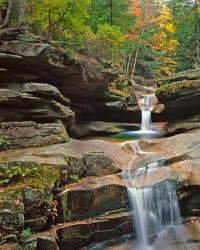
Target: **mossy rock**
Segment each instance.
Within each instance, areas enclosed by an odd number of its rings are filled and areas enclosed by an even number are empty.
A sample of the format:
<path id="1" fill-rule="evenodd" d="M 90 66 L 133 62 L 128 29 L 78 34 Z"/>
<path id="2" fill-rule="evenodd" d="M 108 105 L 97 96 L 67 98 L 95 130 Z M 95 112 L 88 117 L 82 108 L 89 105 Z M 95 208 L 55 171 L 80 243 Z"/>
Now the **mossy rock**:
<path id="1" fill-rule="evenodd" d="M 59 180 L 60 176 L 60 168 L 58 167 L 44 166 L 40 166 L 30 162 L 12 162 L 8 163 L 0 164 L 0 186 L 5 187 L 17 187 L 30 186 L 36 188 L 48 189 L 52 189 L 56 181 Z"/>
<path id="2" fill-rule="evenodd" d="M 158 99 L 162 101 L 172 99 L 180 96 L 185 92 L 191 91 L 189 92 L 191 93 L 197 90 L 199 87 L 200 89 L 200 80 L 182 80 L 184 81 L 169 83 L 171 84 L 165 84 L 160 86 L 156 91 L 156 95 L 158 98 Z"/>

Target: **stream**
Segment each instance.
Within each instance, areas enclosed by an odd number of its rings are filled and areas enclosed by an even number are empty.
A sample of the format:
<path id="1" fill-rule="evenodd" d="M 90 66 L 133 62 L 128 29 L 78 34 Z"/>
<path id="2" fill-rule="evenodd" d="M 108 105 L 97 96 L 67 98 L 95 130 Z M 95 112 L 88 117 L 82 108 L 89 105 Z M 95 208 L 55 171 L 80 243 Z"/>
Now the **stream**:
<path id="1" fill-rule="evenodd" d="M 164 250 L 179 249 L 184 250 L 188 249 L 180 212 L 176 191 L 176 184 L 173 180 L 171 173 L 167 173 L 169 178 L 161 180 L 158 179 L 161 174 L 167 171 L 164 165 L 165 160 L 161 159 L 152 162 L 148 162 L 141 167 L 134 166 L 134 159 L 123 171 L 123 177 L 127 189 L 133 221 L 133 228 L 136 235 L 128 235 L 122 238 L 97 244 L 85 249 L 96 250 L 104 249 L 131 250 Z M 162 134 L 162 131 L 155 130 L 152 125 L 151 121 L 152 99 L 153 95 L 148 95 L 144 97 L 141 107 L 142 116 L 141 129 L 138 133 L 149 138 L 149 135 Z M 134 154 L 148 154 L 148 152 L 142 152 L 137 142 L 136 141 L 132 142 L 128 142 L 132 146 Z M 155 176 L 158 180 L 154 183 Z M 128 132 L 133 134 L 135 132 Z"/>

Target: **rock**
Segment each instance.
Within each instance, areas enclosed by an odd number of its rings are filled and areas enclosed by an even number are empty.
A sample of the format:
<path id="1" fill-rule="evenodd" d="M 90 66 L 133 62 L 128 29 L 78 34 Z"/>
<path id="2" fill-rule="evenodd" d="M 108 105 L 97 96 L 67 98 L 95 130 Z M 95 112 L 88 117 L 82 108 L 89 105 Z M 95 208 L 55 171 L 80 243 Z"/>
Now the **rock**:
<path id="1" fill-rule="evenodd" d="M 46 173 L 47 169 L 51 167 L 54 174 L 53 170 L 56 171 L 59 169 L 64 172 L 63 177 L 61 172 L 61 178 L 63 182 L 68 182 L 68 179 L 65 179 L 65 176 L 77 175 L 80 178 L 87 176 L 96 175 L 100 175 L 116 173 L 127 164 L 132 156 L 124 151 L 119 145 L 99 140 L 80 141 L 71 139 L 69 143 L 60 144 L 43 147 L 39 148 L 25 149 L 9 152 L 4 152 L 0 158 L 2 166 L 12 166 L 14 165 L 31 167 L 34 166 L 42 166 Z M 95 166 L 91 165 L 92 161 L 96 162 Z M 123 153 L 124 157 L 120 157 Z"/>
<path id="2" fill-rule="evenodd" d="M 34 236 L 31 240 L 31 238 L 29 239 L 23 240 L 20 245 L 22 250 L 37 250 L 37 240 Z"/>
<path id="3" fill-rule="evenodd" d="M 3 149 L 14 148 L 31 147 L 61 143 L 69 141 L 69 138 L 67 134 L 64 126 L 62 122 L 58 123 L 48 123 L 40 124 L 35 122 L 29 121 L 25 121 L 23 122 L 1 122 L 0 125 L 0 138 L 5 138 L 5 145 L 2 145 Z"/>
<path id="4" fill-rule="evenodd" d="M 152 111 L 154 114 L 159 114 L 163 113 L 165 109 L 165 105 L 163 104 L 157 104 Z"/>
<path id="5" fill-rule="evenodd" d="M 43 121 L 55 121 L 58 119 L 63 120 L 63 123 L 68 127 L 74 120 L 74 113 L 70 109 L 70 108 L 56 101 L 49 99 L 33 96 L 29 94 L 9 89 L 0 89 L 0 100 L 1 106 L 0 110 L 2 115 L 0 121 L 22 121 L 27 119 L 38 122 L 38 120 Z M 16 107 L 11 108 L 13 104 Z"/>
<path id="6" fill-rule="evenodd" d="M 124 81 L 121 79 L 117 79 L 117 74 L 113 69 L 104 67 L 102 63 L 92 58 L 80 53 L 75 53 L 70 56 L 58 48 L 56 44 L 47 42 L 46 40 L 35 36 L 22 30 L 11 29 L 6 31 L 1 31 L 2 42 L 0 45 L 0 53 L 4 54 L 0 60 L 0 68 L 4 69 L 0 83 L 1 88 L 5 88 L 5 82 L 11 88 L 11 84 L 27 85 L 21 88 L 31 95 L 44 98 L 44 95 L 53 98 L 57 102 L 63 104 L 63 97 L 71 100 L 71 108 L 75 111 L 78 120 L 98 120 L 117 121 L 120 117 L 120 121 L 131 122 L 140 120 L 139 112 L 140 113 L 133 87 L 130 82 Z M 56 94 L 53 86 L 58 88 L 62 95 Z M 71 125 L 70 113 L 68 110 L 69 122 L 66 123 Z M 42 83 L 51 85 L 51 88 L 45 84 L 42 88 Z M 36 121 L 37 118 L 34 116 L 31 120 Z M 17 114 L 22 110 L 16 110 Z M 64 119 L 61 115 L 60 119 Z M 45 117 L 46 120 L 50 117 Z M 39 106 L 42 107 L 44 103 Z M 32 102 L 35 100 L 29 100 Z"/>
<path id="7" fill-rule="evenodd" d="M 92 121 L 90 122 L 74 123 L 71 127 L 69 131 L 69 135 L 74 138 L 79 138 L 89 136 L 97 136 L 111 134 L 115 134 L 123 132 L 129 130 L 136 130 L 140 129 L 140 126 L 138 124 L 122 123 L 104 122 L 96 121 Z"/>
<path id="8" fill-rule="evenodd" d="M 172 177 L 177 183 L 179 187 L 178 192 L 178 196 L 180 201 L 182 216 L 199 216 L 200 211 L 199 210 L 200 202 L 199 198 L 200 178 L 200 167 L 199 163 L 200 151 L 200 130 L 194 130 L 189 133 L 185 134 L 181 134 L 166 138 L 150 141 L 141 143 L 142 148 L 151 152 L 159 152 L 164 154 L 166 160 L 165 165 L 168 169 L 172 171 Z"/>
<path id="9" fill-rule="evenodd" d="M 87 175 L 94 176 L 108 175 L 116 172 L 116 166 L 110 156 L 104 153 L 100 153 L 92 152 L 91 153 L 85 154 L 84 157 L 84 161 L 86 169 Z"/>
<path id="10" fill-rule="evenodd" d="M 198 116 L 187 117 L 189 118 L 178 120 L 170 121 L 165 125 L 165 129 L 169 131 L 171 133 L 169 134 L 183 133 L 188 131 L 198 130 L 200 127 L 200 116 L 196 115 Z"/>
<path id="11" fill-rule="evenodd" d="M 0 211 L 0 217 L 1 225 L 0 230 L 2 233 L 2 234 L 6 233 L 7 234 L 11 234 L 22 229 L 24 225 L 24 216 L 20 213 L 16 211 L 12 211 L 11 209 L 2 209 L 4 210 Z"/>
<path id="12" fill-rule="evenodd" d="M 193 74 L 189 73 L 181 73 L 171 78 L 164 80 L 164 84 L 163 84 L 156 90 L 156 94 L 159 100 L 159 102 L 165 104 L 165 109 L 160 117 L 161 118 L 166 120 L 183 119 L 194 115 L 198 115 L 198 108 L 200 105 L 200 75 L 199 71 Z"/>
<path id="13" fill-rule="evenodd" d="M 57 198 L 60 204 L 58 212 L 60 221 L 68 221 L 92 217 L 102 214 L 106 212 L 123 208 L 127 207 L 127 192 L 126 188 L 123 184 L 123 181 L 118 179 L 120 177 L 104 177 L 92 180 L 81 181 L 64 187 L 65 189 Z"/>
<path id="14" fill-rule="evenodd" d="M 182 216 L 186 217 L 195 216 L 200 216 L 200 198 L 199 193 L 200 189 L 200 185 L 190 185 L 184 186 L 183 184 L 178 190 L 178 195 L 181 211 Z"/>
<path id="15" fill-rule="evenodd" d="M 121 212 L 122 213 L 113 213 L 92 219 L 86 220 L 82 222 L 77 222 L 69 224 L 64 224 L 57 230 L 57 234 L 59 239 L 59 250 L 71 250 L 80 249 L 91 244 L 91 243 L 95 243 L 103 241 L 108 239 L 112 239 L 123 235 L 132 232 L 132 220 L 129 214 Z"/>
<path id="16" fill-rule="evenodd" d="M 49 236 L 40 236 L 39 238 L 38 236 L 37 243 L 37 250 L 59 250 L 59 249 L 55 240 L 55 239 Z"/>
<path id="17" fill-rule="evenodd" d="M 16 61 L 18 61 L 24 58 L 21 56 L 12 54 L 0 53 L 0 60 L 4 60 L 2 59 L 6 60 L 10 59 Z"/>
<path id="18" fill-rule="evenodd" d="M 26 187 L 23 192 L 23 199 L 25 210 L 25 215 L 24 213 L 25 219 L 25 227 L 29 227 L 32 230 L 40 230 L 46 226 L 48 217 L 51 210 L 52 204 L 52 196 L 51 191 L 34 189 L 29 187 Z"/>

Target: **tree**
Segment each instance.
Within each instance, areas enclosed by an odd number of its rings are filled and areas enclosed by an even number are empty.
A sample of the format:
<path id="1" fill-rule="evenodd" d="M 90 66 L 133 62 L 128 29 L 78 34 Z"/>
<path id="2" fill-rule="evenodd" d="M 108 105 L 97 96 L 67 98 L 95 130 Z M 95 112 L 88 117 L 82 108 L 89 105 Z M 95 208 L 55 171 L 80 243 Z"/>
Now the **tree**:
<path id="1" fill-rule="evenodd" d="M 8 26 L 11 21 L 11 15 L 13 7 L 13 0 L 9 0 L 8 3 L 8 8 L 7 6 L 6 11 L 5 20 L 4 18 L 3 23 L 0 28 L 2 29 L 8 27 Z M 4 7 L 5 9 L 5 6 Z"/>
<path id="2" fill-rule="evenodd" d="M 167 3 L 172 12 L 173 19 L 173 23 L 175 28 L 175 36 L 178 43 L 176 52 L 177 68 L 178 71 L 182 70 L 186 70 L 195 67 L 199 67 L 199 29 L 199 20 L 200 16 L 199 9 L 199 1 L 185 0 L 169 0 Z"/>
<path id="3" fill-rule="evenodd" d="M 130 14 L 134 17 L 135 21 L 134 27 L 132 29 L 126 36 L 127 40 L 129 44 L 132 48 L 129 52 L 129 56 L 125 57 L 126 70 L 125 77 L 129 76 L 132 80 L 134 75 L 137 68 L 144 68 L 143 64 L 146 59 L 151 57 L 148 54 L 148 50 L 152 55 L 152 49 L 150 43 L 151 38 L 156 29 L 154 29 L 155 23 L 155 6 L 154 1 L 146 0 L 131 0 L 130 10 Z M 137 64 L 140 63 L 140 65 Z"/>
<path id="4" fill-rule="evenodd" d="M 20 0 L 19 3 L 19 24 L 20 26 L 24 24 L 25 14 L 25 0 Z"/>
<path id="5" fill-rule="evenodd" d="M 156 75 L 159 76 L 164 76 L 172 74 L 175 70 L 177 65 L 176 60 L 175 62 L 176 51 L 178 44 L 175 38 L 175 28 L 173 24 L 173 20 L 172 15 L 170 10 L 166 5 L 162 5 L 161 7 L 160 5 L 160 14 L 157 19 L 157 28 L 158 32 L 153 35 L 152 40 L 152 45 L 154 49 L 160 53 L 159 62 L 160 60 L 160 65 L 156 70 Z"/>
<path id="6" fill-rule="evenodd" d="M 96 33 L 98 31 L 98 27 L 105 24 L 117 26 L 121 29 L 122 32 L 126 32 L 130 31 L 133 25 L 133 19 L 130 15 L 129 13 L 130 1 L 128 0 L 100 0 L 102 1 L 97 0 L 93 0 L 89 9 L 89 16 L 90 14 L 89 20 L 89 24 L 94 32 Z"/>
<path id="7" fill-rule="evenodd" d="M 6 2 L 4 2 L 2 11 L 5 10 L 5 18 L 2 18 L 3 24 L 2 22 L 1 29 L 6 28 L 12 24 L 12 19 L 16 19 L 16 22 L 18 26 L 22 26 L 24 24 L 25 12 L 25 5 L 26 1 L 24 0 L 18 0 L 18 5 L 16 9 L 15 3 L 17 3 L 13 0 L 8 0 L 7 6 L 6 7 Z M 14 13 L 18 10 L 19 8 L 19 13 Z"/>

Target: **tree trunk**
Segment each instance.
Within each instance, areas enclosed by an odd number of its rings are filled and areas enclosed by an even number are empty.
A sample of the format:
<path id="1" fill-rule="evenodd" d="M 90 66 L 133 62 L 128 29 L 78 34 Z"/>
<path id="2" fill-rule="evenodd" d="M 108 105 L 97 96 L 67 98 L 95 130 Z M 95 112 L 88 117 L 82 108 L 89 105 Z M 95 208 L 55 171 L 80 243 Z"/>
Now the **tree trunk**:
<path id="1" fill-rule="evenodd" d="M 110 0 L 110 25 L 113 25 L 113 0 Z"/>
<path id="2" fill-rule="evenodd" d="M 133 48 L 128 58 L 127 68 L 126 71 L 126 75 L 124 76 L 129 77 L 130 69 L 131 61 L 134 49 L 133 51 Z"/>
<path id="3" fill-rule="evenodd" d="M 137 62 L 138 55 L 139 51 L 139 47 L 138 45 L 136 52 L 134 60 L 133 69 L 132 68 L 131 80 L 133 80 L 133 77 L 134 75 Z"/>
<path id="4" fill-rule="evenodd" d="M 0 28 L 2 29 L 8 27 L 11 20 L 12 8 L 13 4 L 13 0 L 9 0 L 8 5 L 6 16 L 4 22 L 1 26 Z"/>
<path id="5" fill-rule="evenodd" d="M 49 3 L 48 16 L 48 34 L 50 34 L 52 29 L 52 23 L 51 10 L 51 6 Z"/>
<path id="6" fill-rule="evenodd" d="M 21 27 L 24 23 L 25 13 L 25 0 L 20 0 L 19 3 L 19 24 Z"/>
<path id="7" fill-rule="evenodd" d="M 196 68 L 199 68 L 200 66 L 200 37 L 198 34 L 198 37 L 197 40 L 198 38 L 197 43 L 197 50 L 196 63 Z M 200 28 L 199 31 L 200 33 Z"/>

